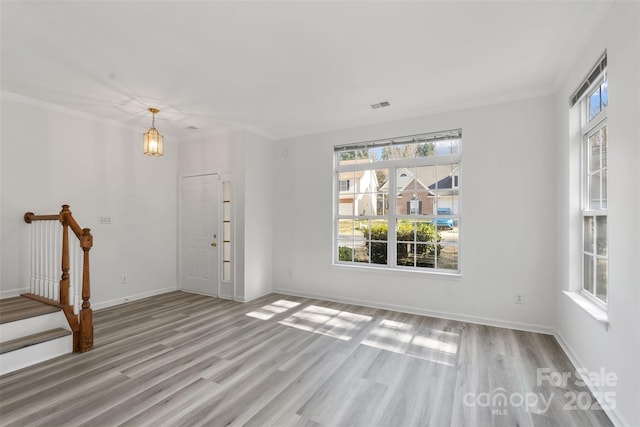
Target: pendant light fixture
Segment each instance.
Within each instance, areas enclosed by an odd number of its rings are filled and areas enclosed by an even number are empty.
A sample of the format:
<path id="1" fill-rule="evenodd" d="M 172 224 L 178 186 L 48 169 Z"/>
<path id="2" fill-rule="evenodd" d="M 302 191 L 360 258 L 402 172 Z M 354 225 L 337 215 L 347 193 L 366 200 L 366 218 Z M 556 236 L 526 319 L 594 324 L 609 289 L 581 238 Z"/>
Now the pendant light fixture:
<path id="1" fill-rule="evenodd" d="M 145 155 L 149 156 L 158 157 L 163 155 L 163 137 L 155 128 L 155 115 L 161 111 L 155 108 L 148 108 L 148 111 L 152 113 L 152 127 L 148 131 L 143 134 L 143 151 Z"/>

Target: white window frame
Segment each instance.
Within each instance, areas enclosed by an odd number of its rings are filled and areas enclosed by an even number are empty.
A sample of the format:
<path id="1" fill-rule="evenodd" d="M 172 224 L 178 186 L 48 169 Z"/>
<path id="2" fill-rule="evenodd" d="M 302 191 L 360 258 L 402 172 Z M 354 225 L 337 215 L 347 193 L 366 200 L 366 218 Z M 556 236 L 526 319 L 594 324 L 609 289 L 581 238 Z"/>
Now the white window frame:
<path id="1" fill-rule="evenodd" d="M 606 69 L 593 83 L 580 102 L 582 128 L 581 129 L 581 243 L 581 271 L 580 294 L 600 308 L 606 311 L 609 292 L 609 244 L 609 233 L 607 232 L 607 255 L 598 255 L 596 250 L 597 240 L 597 232 L 593 237 L 592 251 L 585 250 L 586 238 L 584 228 L 585 219 L 591 216 L 595 222 L 599 216 L 607 218 L 607 231 L 609 227 L 608 222 L 608 208 L 591 209 L 590 204 L 589 183 L 589 151 L 588 142 L 589 138 L 607 126 L 607 106 L 603 107 L 594 117 L 590 118 L 589 101 L 591 96 L 607 78 Z M 585 255 L 593 256 L 594 260 L 603 259 L 607 260 L 607 273 L 605 291 L 605 302 L 597 297 L 596 285 L 597 281 L 595 263 L 591 274 L 592 278 L 593 294 L 585 288 Z M 607 133 L 607 151 L 609 150 L 608 131 Z M 608 171 L 608 161 L 606 167 Z"/>
<path id="2" fill-rule="evenodd" d="M 437 215 L 437 206 L 434 206 L 434 214 L 422 215 L 405 215 L 397 214 L 397 202 L 396 197 L 388 197 L 389 206 L 384 215 L 341 215 L 339 211 L 340 187 L 340 174 L 346 172 L 353 172 L 369 170 L 389 169 L 389 194 L 396 189 L 396 183 L 397 169 L 422 166 L 439 166 L 452 165 L 456 166 L 456 177 L 460 175 L 462 159 L 462 129 L 455 130 L 393 138 L 393 140 L 381 140 L 365 142 L 334 147 L 333 234 L 332 245 L 333 249 L 332 258 L 334 265 L 346 265 L 365 268 L 386 268 L 403 271 L 412 271 L 451 274 L 461 274 L 461 233 L 460 221 L 462 210 L 462 191 L 459 177 L 457 181 L 457 186 L 453 187 L 453 176 L 452 187 L 458 191 L 458 213 L 451 215 Z M 430 219 L 436 222 L 438 218 L 453 218 L 458 225 L 458 236 L 456 243 L 439 243 L 445 246 L 456 246 L 458 250 L 457 270 L 426 267 L 397 265 L 397 221 L 405 219 L 417 219 L 424 220 Z M 375 220 L 387 220 L 387 264 L 364 263 L 352 261 L 339 261 L 338 244 L 338 227 L 340 219 Z M 405 159 L 383 160 L 367 163 L 357 163 L 345 166 L 338 164 L 336 152 L 340 149 L 356 149 L 365 147 L 374 148 L 380 143 L 384 145 L 391 144 L 401 144 L 403 140 L 409 141 L 423 137 L 428 138 L 432 137 L 440 139 L 458 140 L 458 153 L 451 155 L 417 157 Z M 456 134 L 457 136 L 445 137 L 439 138 L 439 135 Z"/>

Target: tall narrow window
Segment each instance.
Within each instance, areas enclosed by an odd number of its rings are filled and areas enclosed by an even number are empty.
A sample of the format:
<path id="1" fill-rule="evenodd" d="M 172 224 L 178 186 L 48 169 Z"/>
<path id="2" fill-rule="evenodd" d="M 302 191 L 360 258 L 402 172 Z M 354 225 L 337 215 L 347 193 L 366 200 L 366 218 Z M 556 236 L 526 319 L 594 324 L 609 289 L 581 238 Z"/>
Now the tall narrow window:
<path id="1" fill-rule="evenodd" d="M 582 93 L 579 99 L 574 95 L 573 101 L 580 102 L 582 121 L 582 197 L 582 248 L 583 260 L 582 291 L 599 304 L 606 305 L 608 296 L 608 258 L 607 213 L 608 204 L 607 193 L 607 184 L 608 166 L 607 162 L 608 140 L 607 124 L 608 86 L 605 55 L 587 78 L 588 85 L 584 82 Z"/>
<path id="2" fill-rule="evenodd" d="M 231 281 L 231 190 L 229 181 L 224 181 L 222 185 L 223 193 L 223 230 L 222 234 L 223 240 L 222 273 L 222 280 L 226 282 Z"/>
<path id="3" fill-rule="evenodd" d="M 335 147 L 335 206 L 334 249 L 335 263 L 419 270 L 433 270 L 447 272 L 459 272 L 460 183 L 461 139 L 461 130 L 449 131 L 339 146 Z"/>

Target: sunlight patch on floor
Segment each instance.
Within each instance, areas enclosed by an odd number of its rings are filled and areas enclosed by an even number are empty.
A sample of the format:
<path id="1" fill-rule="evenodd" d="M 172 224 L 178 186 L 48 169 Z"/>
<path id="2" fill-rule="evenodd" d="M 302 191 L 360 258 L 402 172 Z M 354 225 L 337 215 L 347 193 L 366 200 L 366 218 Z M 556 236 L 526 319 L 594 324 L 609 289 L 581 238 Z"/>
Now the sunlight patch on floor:
<path id="1" fill-rule="evenodd" d="M 246 313 L 246 315 L 252 317 L 262 320 L 268 320 L 276 315 L 287 311 L 300 305 L 300 303 L 283 299 L 264 306 L 252 312 Z"/>
<path id="2" fill-rule="evenodd" d="M 280 324 L 291 327 L 320 334 L 346 341 L 352 340 L 354 334 L 362 328 L 366 323 L 371 321 L 372 317 L 325 307 L 310 305 L 298 311 L 287 318 L 279 322 Z"/>
<path id="3" fill-rule="evenodd" d="M 362 342 L 362 344 L 379 349 L 422 359 L 449 366 L 454 366 L 457 358 L 459 333 L 430 329 L 418 331 L 412 325 L 383 318 Z"/>

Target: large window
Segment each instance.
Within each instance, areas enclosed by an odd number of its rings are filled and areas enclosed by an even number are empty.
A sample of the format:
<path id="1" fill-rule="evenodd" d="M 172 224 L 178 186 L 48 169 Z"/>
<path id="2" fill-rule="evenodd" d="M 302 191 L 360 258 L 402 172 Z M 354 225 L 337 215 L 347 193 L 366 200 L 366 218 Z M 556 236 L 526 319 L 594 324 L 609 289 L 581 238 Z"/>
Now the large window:
<path id="1" fill-rule="evenodd" d="M 607 177 L 608 173 L 607 156 L 608 145 L 607 126 L 608 84 L 606 72 L 606 54 L 596 67 L 596 72 L 592 72 L 589 77 L 589 84 L 579 100 L 582 114 L 582 189 L 582 238 L 583 269 L 582 280 L 582 291 L 599 304 L 607 305 L 608 283 L 607 194 Z"/>
<path id="2" fill-rule="evenodd" d="M 459 272 L 460 186 L 461 130 L 449 131 L 339 146 L 335 146 L 334 262 L 343 264 L 452 272 Z"/>

